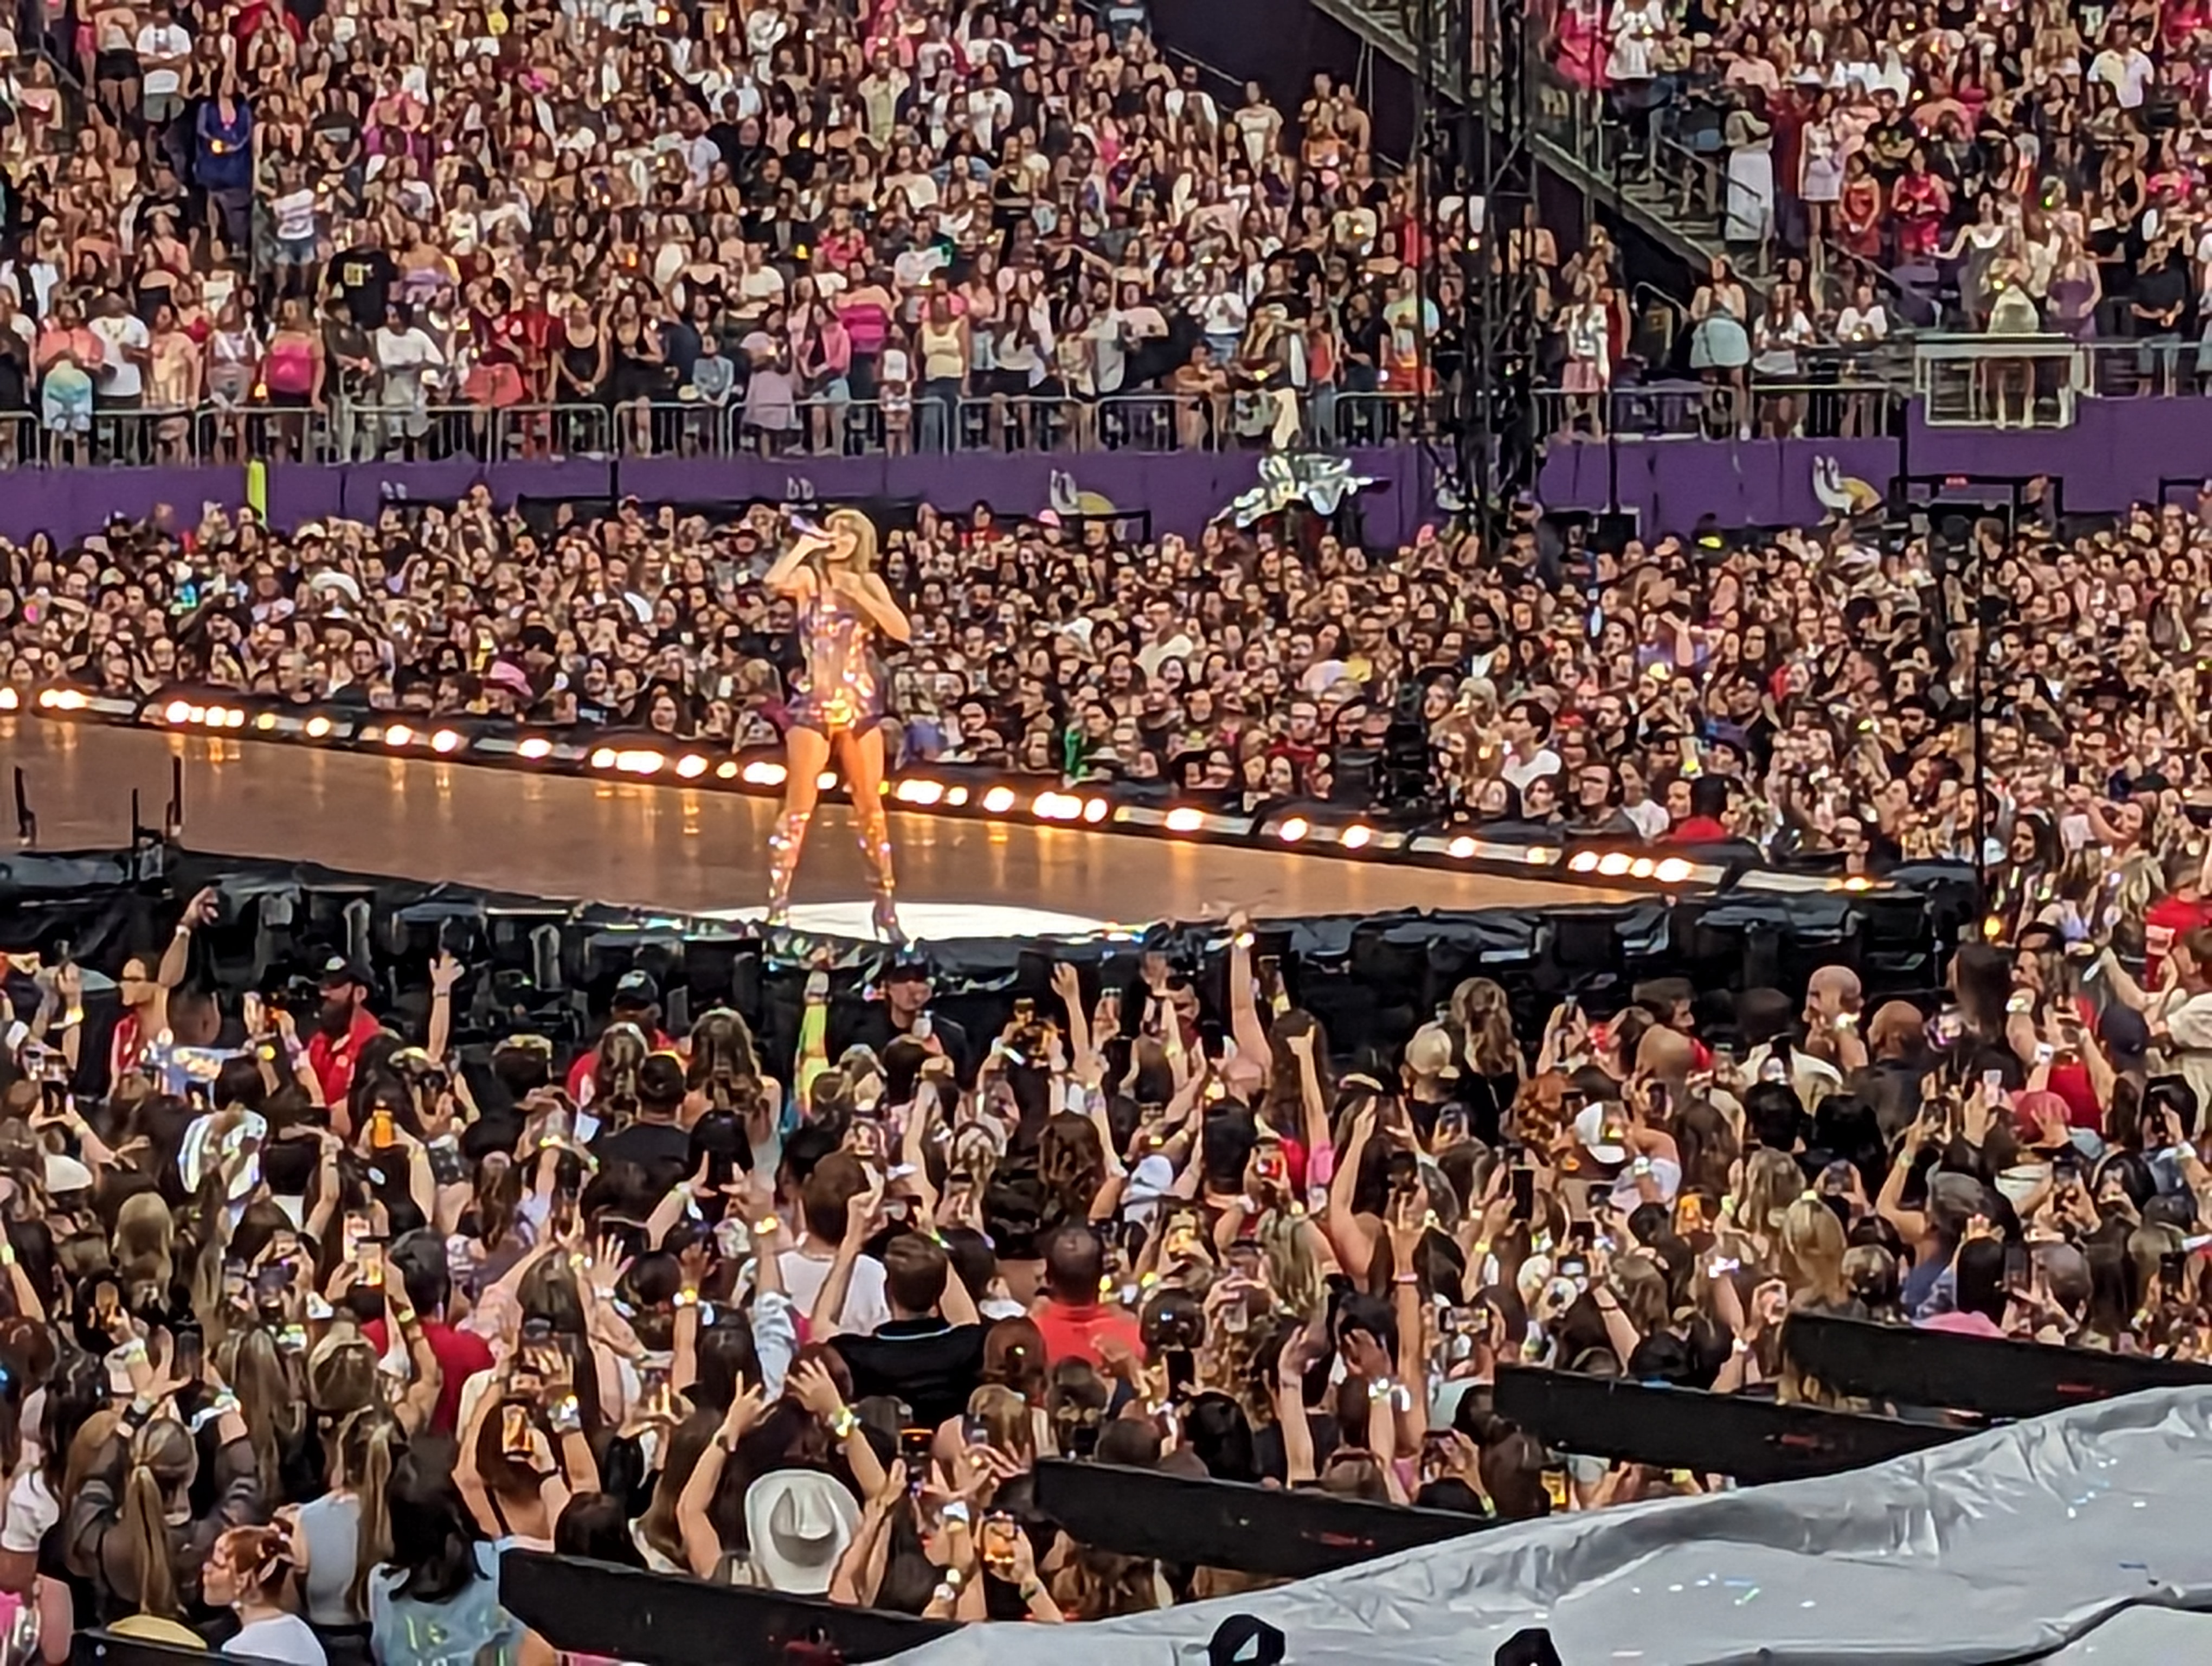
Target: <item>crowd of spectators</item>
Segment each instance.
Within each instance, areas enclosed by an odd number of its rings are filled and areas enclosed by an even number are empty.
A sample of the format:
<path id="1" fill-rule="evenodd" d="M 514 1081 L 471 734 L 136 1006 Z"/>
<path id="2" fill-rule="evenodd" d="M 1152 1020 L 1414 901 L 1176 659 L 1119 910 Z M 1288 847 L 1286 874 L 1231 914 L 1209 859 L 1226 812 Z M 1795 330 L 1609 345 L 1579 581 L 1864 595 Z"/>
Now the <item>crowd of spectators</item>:
<path id="1" fill-rule="evenodd" d="M 0 158 L 10 234 L 0 272 L 0 432 L 13 455 L 124 457 L 422 454 L 496 443 L 502 452 L 1267 444 L 1376 429 L 1382 401 L 1420 386 L 1411 264 L 1421 256 L 1404 185 L 1379 173 L 1364 111 L 1322 75 L 1295 112 L 1164 59 L 1127 1 L 891 0 L 819 9 L 769 0 L 560 5 L 544 0 L 440 9 L 366 3 L 174 5 L 158 1 L 46 9 L 0 47 Z"/>
<path id="2" fill-rule="evenodd" d="M 1471 977 L 1407 1040 L 1325 1033 L 1235 915 L 1205 967 L 1147 954 L 1108 981 L 1062 964 L 1041 990 L 952 1016 L 910 952 L 868 991 L 809 976 L 793 1042 L 772 1056 L 738 1012 L 715 1007 L 671 1038 L 648 972 L 623 975 L 604 1031 L 573 1060 L 527 1031 L 455 1051 L 471 970 L 441 953 L 411 1020 L 380 1011 L 387 985 L 339 955 L 255 992 L 210 988 L 200 936 L 236 910 L 213 891 L 191 899 L 166 944 L 125 942 L 93 967 L 7 943 L 8 1052 L 0 1069 L 0 1426 L 9 1471 L 0 1583 L 36 1603 L 56 1666 L 81 1625 L 294 1663 L 550 1660 L 554 1649 L 501 1602 L 500 1555 L 529 1547 L 934 1617 L 1058 1624 L 1253 1589 L 1234 1569 L 1169 1566 L 1074 1541 L 1034 1507 L 1029 1470 L 1048 1456 L 1518 1519 L 1725 1487 L 1726 1478 L 1560 1456 L 1496 1414 L 1487 1388 L 1501 1359 L 1789 1400 L 1817 1395 L 1780 1353 L 1780 1322 L 1799 1310 L 2196 1359 L 2203 1356 L 2204 1094 L 2212 1091 L 2212 938 L 2201 841 L 2150 890 L 2124 885 L 2087 927 L 2056 896 L 1956 953 L 1943 991 L 1869 1007 L 1848 967 L 1820 967 L 1802 998 L 1655 980 L 1593 1009 L 1570 997 L 1524 1046 L 1500 985 Z M 2124 871 L 2135 817 L 2091 817 L 2088 848 Z"/>
<path id="3" fill-rule="evenodd" d="M 1590 539 L 1587 526 L 1530 517 L 1490 561 L 1473 537 L 1424 527 L 1401 548 L 1366 547 L 1305 526 L 1297 536 L 1226 527 L 1134 545 L 1099 520 L 919 514 L 884 535 L 884 576 L 915 625 L 913 644 L 886 667 L 898 763 L 968 763 L 1072 781 L 1139 783 L 1212 802 L 1334 799 L 1551 838 L 1696 842 L 1747 838 L 1773 855 L 1855 873 L 2002 849 L 2032 832 L 2049 879 L 2081 857 L 2087 815 L 2123 831 L 2130 860 L 2156 861 L 2204 786 L 2202 681 L 2212 502 L 2139 510 L 2099 531 L 1958 522 L 1954 552 L 1854 522 L 1765 536 Z M 799 666 L 790 611 L 759 587 L 783 532 L 767 508 L 722 525 L 638 507 L 535 528 L 477 491 L 461 503 L 273 532 L 246 514 L 125 525 L 73 547 L 0 548 L 0 681 L 25 691 L 55 684 L 149 700 L 176 689 L 433 716 L 641 731 L 713 748 L 775 747 Z M 1966 575 L 1984 572 L 1996 623 L 1977 627 Z M 1992 715 L 1977 739 L 1971 710 L 1978 685 Z"/>
<path id="4" fill-rule="evenodd" d="M 1810 0 L 1717 8 L 1698 0 L 1562 0 L 1546 39 L 1565 96 L 1601 100 L 1638 167 L 1670 184 L 1680 207 L 1716 215 L 1734 260 L 1765 285 L 1715 277 L 1692 319 L 1693 368 L 1802 383 L 1809 349 L 1848 362 L 1907 326 L 2141 343 L 2101 368 L 2106 392 L 2197 390 L 2212 368 L 2205 297 L 2212 293 L 2207 167 L 2212 145 L 2203 62 L 2212 22 L 2195 3 L 2153 9 L 1883 4 L 1851 11 Z M 1626 299 L 1596 271 L 1589 295 L 1555 262 L 1553 302 L 1561 314 L 1595 301 L 1620 313 L 1612 364 L 1619 368 Z M 1561 323 L 1560 353 L 1588 362 L 1596 337 Z"/>

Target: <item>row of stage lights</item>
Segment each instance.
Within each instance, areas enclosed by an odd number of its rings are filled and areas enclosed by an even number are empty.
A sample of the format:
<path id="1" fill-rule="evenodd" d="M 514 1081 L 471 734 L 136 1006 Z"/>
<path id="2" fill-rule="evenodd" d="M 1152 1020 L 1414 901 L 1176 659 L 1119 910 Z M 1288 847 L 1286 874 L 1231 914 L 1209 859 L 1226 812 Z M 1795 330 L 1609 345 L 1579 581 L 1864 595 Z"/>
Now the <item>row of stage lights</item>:
<path id="1" fill-rule="evenodd" d="M 1103 826 L 1169 835 L 1328 848 L 1349 854 L 1375 857 L 1398 854 L 1532 868 L 1556 868 L 1577 878 L 1646 882 L 1669 888 L 1722 884 L 1726 868 L 1680 856 L 1499 842 L 1469 834 L 1409 832 L 1355 820 L 1339 824 L 1295 812 L 1254 815 L 1192 806 L 1117 802 L 1107 796 L 1053 787 L 1034 789 L 907 774 L 883 784 L 886 798 L 913 810 L 964 812 L 996 818 L 1024 816 L 1046 824 Z M 316 712 L 303 715 L 174 698 L 147 703 L 64 687 L 40 690 L 30 702 L 14 687 L 0 687 L 0 714 L 34 707 L 55 716 L 126 721 L 162 728 L 331 744 L 387 753 L 522 763 L 604 776 L 717 782 L 757 792 L 780 792 L 787 778 L 785 763 L 773 757 L 714 757 L 693 750 L 668 750 L 637 739 L 589 745 L 540 735 L 471 734 L 458 727 Z M 824 770 L 817 783 L 825 793 L 839 785 L 836 774 Z"/>

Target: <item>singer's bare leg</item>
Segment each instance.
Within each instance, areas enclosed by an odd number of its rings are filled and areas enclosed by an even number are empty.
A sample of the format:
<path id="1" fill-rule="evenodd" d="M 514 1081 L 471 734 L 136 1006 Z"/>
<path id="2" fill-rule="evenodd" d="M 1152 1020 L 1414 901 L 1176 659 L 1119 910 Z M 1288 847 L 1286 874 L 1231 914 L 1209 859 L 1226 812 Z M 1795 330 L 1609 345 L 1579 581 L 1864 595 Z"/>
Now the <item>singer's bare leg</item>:
<path id="1" fill-rule="evenodd" d="M 873 876 L 874 903 L 873 919 L 878 934 L 893 944 L 905 941 L 896 911 L 892 849 L 882 789 L 886 754 L 881 725 L 871 725 L 864 730 L 842 732 L 836 745 L 850 793 L 855 836 Z"/>
<path id="2" fill-rule="evenodd" d="M 787 777 L 783 806 L 769 839 L 770 860 L 766 925 L 782 925 L 787 918 L 792 884 L 818 796 L 818 778 L 830 757 L 829 739 L 812 729 L 793 726 L 785 736 Z"/>

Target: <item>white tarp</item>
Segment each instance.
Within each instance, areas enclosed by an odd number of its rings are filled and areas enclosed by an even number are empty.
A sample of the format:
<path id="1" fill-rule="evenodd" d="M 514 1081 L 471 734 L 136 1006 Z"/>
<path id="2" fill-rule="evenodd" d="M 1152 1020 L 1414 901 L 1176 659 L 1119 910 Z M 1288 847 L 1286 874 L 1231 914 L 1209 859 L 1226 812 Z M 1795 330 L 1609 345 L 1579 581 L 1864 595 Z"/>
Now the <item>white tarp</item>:
<path id="1" fill-rule="evenodd" d="M 2036 1659 L 2067 1647 L 2063 1666 L 2137 1666 L 2166 1628 L 2152 1624 L 2140 1644 L 2118 1626 L 2094 1653 L 2081 1651 L 2096 1632 L 2135 1604 L 2212 1608 L 2212 1390 L 2160 1390 L 2054 1414 L 1845 1475 L 1556 1517 L 1398 1554 L 1259 1595 L 1042 1633 L 1034 1624 L 977 1625 L 898 1657 L 911 1666 L 1171 1666 L 1231 1613 L 1250 1612 L 1287 1633 L 1290 1666 L 1490 1666 L 1498 1645 L 1524 1626 L 1547 1625 L 1567 1666 L 1820 1666 L 1857 1661 L 1893 1666 L 1972 1666 Z M 2186 1648 L 2166 1661 L 2212 1658 Z"/>

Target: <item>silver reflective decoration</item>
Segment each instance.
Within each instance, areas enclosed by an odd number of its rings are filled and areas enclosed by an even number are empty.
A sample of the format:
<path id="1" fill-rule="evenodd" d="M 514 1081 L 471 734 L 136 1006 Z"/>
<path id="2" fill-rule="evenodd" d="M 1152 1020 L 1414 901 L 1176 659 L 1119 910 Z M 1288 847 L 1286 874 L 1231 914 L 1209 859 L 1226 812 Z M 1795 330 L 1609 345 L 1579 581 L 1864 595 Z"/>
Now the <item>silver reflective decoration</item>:
<path id="1" fill-rule="evenodd" d="M 2174 1666 L 2212 1659 L 2208 1620 L 2129 1624 L 2130 1607 L 2212 1608 L 2212 1537 L 2203 1531 L 2203 1499 L 2212 1487 L 2212 1393 L 2174 1389 L 2052 1414 L 1848 1474 L 1583 1513 L 1490 1530 L 1251 1596 L 1054 1630 L 1050 1666 L 1166 1666 L 1232 1613 L 1247 1612 L 1285 1631 L 1293 1666 L 1485 1666 L 1522 1626 L 1547 1626 L 1569 1666 L 1712 1666 L 1756 1660 L 1771 1666 L 1965 1666 L 2053 1659 L 2055 1666 Z M 1032 1666 L 1041 1657 L 1034 1626 L 975 1626 L 896 1658 L 902 1666 Z"/>
<path id="2" fill-rule="evenodd" d="M 0 1666 L 40 1666 L 42 1657 L 40 1645 L 40 1620 L 36 1602 L 17 1599 L 14 1612 L 0 1640 Z"/>
<path id="3" fill-rule="evenodd" d="M 1325 516 L 1334 515 L 1340 506 L 1359 490 L 1376 483 L 1376 478 L 1353 473 L 1349 459 L 1323 453 L 1269 453 L 1259 459 L 1259 481 L 1254 487 L 1237 496 L 1217 520 L 1228 519 L 1242 528 L 1299 503 Z"/>

